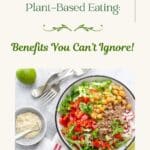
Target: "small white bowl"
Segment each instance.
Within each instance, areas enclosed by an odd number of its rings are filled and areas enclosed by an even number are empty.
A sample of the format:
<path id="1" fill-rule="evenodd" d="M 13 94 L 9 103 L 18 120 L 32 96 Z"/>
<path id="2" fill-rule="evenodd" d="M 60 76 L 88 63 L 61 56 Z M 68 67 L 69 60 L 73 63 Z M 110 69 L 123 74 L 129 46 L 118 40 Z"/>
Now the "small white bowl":
<path id="1" fill-rule="evenodd" d="M 27 139 L 23 138 L 16 140 L 16 143 L 23 146 L 30 146 L 36 144 L 41 141 L 44 137 L 46 133 L 47 129 L 47 125 L 46 120 L 44 116 L 37 108 L 29 107 L 24 107 L 19 109 L 16 111 L 16 112 L 15 116 L 17 117 L 18 115 L 26 112 L 30 112 L 34 113 L 40 117 L 42 123 L 42 127 L 40 133 L 38 135 L 31 139 Z"/>

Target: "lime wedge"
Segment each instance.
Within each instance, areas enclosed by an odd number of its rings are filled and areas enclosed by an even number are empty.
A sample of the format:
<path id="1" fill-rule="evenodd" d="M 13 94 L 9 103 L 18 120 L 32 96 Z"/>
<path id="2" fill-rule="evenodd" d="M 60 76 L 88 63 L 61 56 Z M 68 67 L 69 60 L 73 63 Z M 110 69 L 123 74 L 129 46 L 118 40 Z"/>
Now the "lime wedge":
<path id="1" fill-rule="evenodd" d="M 26 84 L 30 85 L 34 83 L 36 79 L 36 70 L 32 68 L 25 68 L 27 69 L 21 68 L 23 69 L 18 69 L 16 72 L 16 76 L 19 81 L 25 84 Z"/>

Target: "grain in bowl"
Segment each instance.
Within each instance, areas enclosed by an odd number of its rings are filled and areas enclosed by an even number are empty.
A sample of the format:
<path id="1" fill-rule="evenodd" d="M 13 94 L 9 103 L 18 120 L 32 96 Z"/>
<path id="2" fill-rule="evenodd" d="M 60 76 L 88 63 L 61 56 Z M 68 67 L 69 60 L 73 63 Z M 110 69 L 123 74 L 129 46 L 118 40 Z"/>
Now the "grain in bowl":
<path id="1" fill-rule="evenodd" d="M 24 107 L 17 109 L 15 115 L 15 119 L 16 117 L 15 122 L 16 122 L 15 128 L 16 132 L 16 137 L 19 133 L 23 133 L 20 131 L 23 130 L 23 126 L 21 125 L 17 125 L 17 120 L 22 123 L 22 122 L 26 122 L 22 124 L 24 124 L 29 127 L 32 127 L 29 130 L 32 129 L 33 126 L 34 130 L 34 131 L 38 131 L 36 132 L 31 133 L 33 134 L 28 134 L 24 137 L 20 138 L 16 140 L 16 144 L 18 144 L 24 146 L 30 146 L 36 144 L 41 141 L 44 137 L 46 133 L 47 129 L 47 122 L 43 113 L 38 108 L 32 107 Z M 26 116 L 26 115 L 29 117 L 22 118 L 22 116 L 20 115 Z M 20 127 L 21 126 L 21 129 L 19 129 Z M 18 126 L 18 128 L 16 128 L 17 126 Z M 40 131 L 37 130 L 41 129 L 40 130 Z M 28 119 L 31 118 L 33 119 Z"/>
<path id="2" fill-rule="evenodd" d="M 24 137 L 28 139 L 33 138 L 39 134 L 41 129 L 42 125 L 40 117 L 36 114 L 32 112 L 27 112 L 19 114 L 16 118 L 16 133 L 20 133 L 28 130 L 33 130 Z"/>

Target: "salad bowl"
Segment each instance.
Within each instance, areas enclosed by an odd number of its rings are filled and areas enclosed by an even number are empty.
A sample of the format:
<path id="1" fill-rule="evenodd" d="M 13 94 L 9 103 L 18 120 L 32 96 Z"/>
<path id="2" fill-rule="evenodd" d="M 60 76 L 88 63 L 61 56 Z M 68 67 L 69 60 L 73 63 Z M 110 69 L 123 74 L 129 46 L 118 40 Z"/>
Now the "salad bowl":
<path id="1" fill-rule="evenodd" d="M 68 87 L 63 93 L 60 98 L 56 107 L 55 118 L 56 127 L 59 135 L 61 139 L 69 149 L 74 150 L 123 150 L 127 149 L 134 140 L 135 136 L 134 129 L 134 114 L 135 98 L 133 94 L 126 85 L 115 79 L 111 77 L 98 75 L 94 75 L 79 79 L 70 85 Z"/>

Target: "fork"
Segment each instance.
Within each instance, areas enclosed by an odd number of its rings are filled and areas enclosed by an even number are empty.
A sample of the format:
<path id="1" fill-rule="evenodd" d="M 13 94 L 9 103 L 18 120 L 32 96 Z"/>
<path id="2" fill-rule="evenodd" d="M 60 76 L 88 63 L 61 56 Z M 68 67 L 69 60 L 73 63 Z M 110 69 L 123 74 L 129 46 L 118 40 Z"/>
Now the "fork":
<path id="1" fill-rule="evenodd" d="M 50 77 L 44 85 L 37 88 L 33 89 L 31 93 L 34 98 L 38 98 L 43 95 L 43 92 L 44 94 L 46 90 L 50 88 L 48 87 L 51 86 L 53 84 L 57 84 L 61 81 L 59 80 L 64 81 L 65 79 L 69 79 L 67 78 L 73 76 L 79 77 L 83 75 L 89 71 L 91 69 L 81 69 L 77 68 L 79 69 L 67 69 L 63 70 L 60 72 L 56 73 L 51 76 Z"/>
<path id="2" fill-rule="evenodd" d="M 56 96 L 60 90 L 60 88 L 59 84 L 54 84 L 52 85 L 47 87 L 47 89 L 42 95 L 39 99 L 40 100 L 40 104 L 44 105 L 48 103 L 48 102 L 53 100 Z"/>
<path id="3" fill-rule="evenodd" d="M 68 69 L 68 70 L 65 75 L 59 78 L 56 83 L 53 83 L 52 85 L 47 82 L 45 87 L 44 88 L 46 89 L 44 89 L 42 94 L 39 98 L 40 104 L 43 105 L 47 104 L 48 102 L 53 100 L 56 96 L 60 90 L 60 83 L 65 79 L 69 77 L 73 74 L 73 70 L 72 69 Z"/>
<path id="4" fill-rule="evenodd" d="M 46 93 L 45 92 L 49 87 L 50 86 L 53 84 L 56 84 L 58 79 L 66 74 L 67 70 L 66 68 L 66 70 L 62 70 L 61 72 L 56 73 L 49 77 L 45 84 L 44 85 L 32 90 L 32 92 L 31 93 L 34 98 L 38 98 L 44 94 L 42 93 Z"/>
<path id="5" fill-rule="evenodd" d="M 52 85 L 47 83 L 49 83 L 48 81 L 45 86 L 41 96 L 39 97 L 40 103 L 41 104 L 45 104 L 43 105 L 47 104 L 47 103 L 55 98 L 60 90 L 60 83 L 66 79 L 69 79 L 67 78 L 74 75 L 76 76 L 80 76 L 84 74 L 86 72 L 90 70 L 88 69 L 78 69 L 74 70 L 72 69 L 68 69 L 65 74 L 65 75 L 59 77 L 57 81 L 58 82 L 53 83 Z"/>

